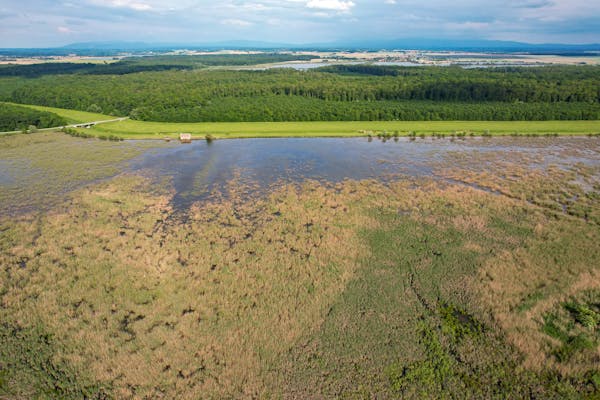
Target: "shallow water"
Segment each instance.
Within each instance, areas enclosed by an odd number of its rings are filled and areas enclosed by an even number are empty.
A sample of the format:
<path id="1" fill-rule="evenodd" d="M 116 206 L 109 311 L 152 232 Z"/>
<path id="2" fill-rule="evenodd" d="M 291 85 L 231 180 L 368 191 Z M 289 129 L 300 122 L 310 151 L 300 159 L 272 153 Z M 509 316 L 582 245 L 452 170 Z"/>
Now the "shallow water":
<path id="1" fill-rule="evenodd" d="M 173 206 L 184 211 L 195 202 L 217 195 L 228 196 L 232 189 L 245 196 L 267 194 L 272 187 L 288 183 L 300 183 L 307 179 L 335 183 L 348 179 L 374 179 L 385 182 L 397 179 L 430 178 L 454 183 L 447 172 L 465 170 L 502 174 L 507 165 L 518 165 L 542 170 L 554 165 L 564 169 L 575 169 L 576 164 L 592 168 L 591 178 L 576 177 L 576 183 L 589 192 L 600 182 L 600 140 L 596 138 L 571 138 L 521 137 L 442 139 L 401 138 L 385 142 L 376 138 L 290 138 L 216 140 L 211 143 L 196 140 L 191 144 L 167 143 L 159 141 L 128 141 L 117 143 L 107 143 L 46 134 L 35 137 L 19 138 L 26 143 L 19 147 L 7 147 L 0 157 L 0 217 L 30 211 L 45 211 L 62 200 L 68 193 L 81 187 L 126 172 L 140 173 L 163 185 L 166 180 L 174 190 Z"/>
<path id="2" fill-rule="evenodd" d="M 11 173 L 10 168 L 11 167 L 10 163 L 5 160 L 0 160 L 0 186 L 9 185 L 14 184 L 15 180 L 15 179 L 13 175 L 15 174 Z"/>
<path id="3" fill-rule="evenodd" d="M 251 67 L 246 67 L 243 69 L 256 70 L 265 70 L 277 68 L 289 68 L 301 71 L 330 66 L 341 65 L 355 65 L 366 64 L 378 66 L 422 67 L 428 66 L 428 64 L 406 61 L 377 61 L 373 62 L 365 61 L 357 61 L 353 62 L 339 62 L 335 63 L 313 62 L 300 63 L 294 62 L 275 63 L 267 66 Z M 545 66 L 548 64 L 534 63 L 530 64 L 524 63 L 501 63 L 479 62 L 464 62 L 442 61 L 437 61 L 434 65 L 443 67 L 458 66 L 467 69 L 485 68 L 530 67 L 536 67 Z"/>
<path id="4" fill-rule="evenodd" d="M 345 179 L 374 179 L 386 181 L 394 179 L 432 177 L 443 179 L 441 172 L 446 168 L 452 168 L 458 162 L 472 170 L 481 170 L 498 161 L 511 161 L 514 157 L 531 168 L 546 168 L 551 165 L 567 168 L 577 163 L 593 167 L 600 167 L 600 140 L 584 138 L 468 138 L 464 140 L 436 139 L 418 139 L 411 141 L 406 138 L 384 142 L 378 139 L 369 140 L 365 138 L 285 138 L 256 139 L 218 140 L 211 143 L 197 141 L 192 144 L 154 150 L 143 155 L 131 164 L 132 171 L 140 171 L 158 178 L 171 178 L 175 190 L 174 205 L 178 208 L 186 208 L 196 201 L 204 199 L 215 192 L 224 193 L 232 180 L 262 193 L 273 185 L 284 183 L 299 183 L 306 179 L 313 179 L 326 182 L 339 182 Z M 480 156 L 487 154 L 493 156 L 493 162 L 482 162 Z"/>
<path id="5" fill-rule="evenodd" d="M 162 150 L 170 145 L 156 141 L 149 143 L 140 141 L 120 142 L 108 142 L 75 138 L 52 132 L 40 132 L 32 135 L 18 135 L 0 138 L 0 217 L 44 211 L 61 202 L 68 193 L 81 187 L 114 176 L 127 169 L 129 161 L 142 154 L 148 154 L 148 150 L 159 145 Z"/>
<path id="6" fill-rule="evenodd" d="M 385 66 L 408 66 L 412 67 L 423 66 L 422 64 L 411 62 L 377 62 L 357 61 L 352 62 L 338 62 L 334 63 L 318 62 L 304 62 L 306 63 L 291 62 L 277 63 L 266 66 L 244 68 L 244 69 L 257 70 L 265 70 L 279 68 L 289 68 L 301 71 L 330 66 L 343 65 L 356 65 L 365 64 Z"/>

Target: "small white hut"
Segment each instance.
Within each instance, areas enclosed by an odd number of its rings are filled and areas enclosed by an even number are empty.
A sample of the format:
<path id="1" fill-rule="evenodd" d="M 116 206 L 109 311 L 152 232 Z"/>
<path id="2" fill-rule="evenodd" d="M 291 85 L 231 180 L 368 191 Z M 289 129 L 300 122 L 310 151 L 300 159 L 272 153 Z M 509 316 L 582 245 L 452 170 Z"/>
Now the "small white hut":
<path id="1" fill-rule="evenodd" d="M 179 137 L 182 144 L 183 143 L 191 143 L 192 141 L 192 135 L 189 133 L 180 133 Z"/>

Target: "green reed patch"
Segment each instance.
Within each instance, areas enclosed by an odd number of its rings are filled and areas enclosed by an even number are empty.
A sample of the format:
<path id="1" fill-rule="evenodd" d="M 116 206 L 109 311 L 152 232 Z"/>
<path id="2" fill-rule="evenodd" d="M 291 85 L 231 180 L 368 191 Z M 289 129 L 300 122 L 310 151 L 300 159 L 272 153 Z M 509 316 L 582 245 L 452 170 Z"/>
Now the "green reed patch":
<path id="1" fill-rule="evenodd" d="M 575 358 L 593 358 L 597 347 L 600 343 L 600 291 L 591 289 L 562 303 L 552 311 L 544 315 L 544 322 L 541 328 L 546 335 L 558 341 L 558 345 L 552 345 L 552 353 L 558 362 L 565 363 Z"/>
<path id="2" fill-rule="evenodd" d="M 94 383 L 86 372 L 82 370 L 77 371 L 62 358 L 53 336 L 40 326 L 24 328 L 6 321 L 0 324 L 0 381 L 0 397 L 5 398 L 68 399 L 106 399 L 110 397 L 108 387 Z"/>

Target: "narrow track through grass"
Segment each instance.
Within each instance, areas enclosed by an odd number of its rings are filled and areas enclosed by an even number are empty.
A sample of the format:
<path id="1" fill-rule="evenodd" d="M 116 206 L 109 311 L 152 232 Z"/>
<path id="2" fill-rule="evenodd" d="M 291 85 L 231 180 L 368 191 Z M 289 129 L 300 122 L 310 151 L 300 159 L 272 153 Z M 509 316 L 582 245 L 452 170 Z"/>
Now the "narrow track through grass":
<path id="1" fill-rule="evenodd" d="M 114 135 L 128 139 L 151 139 L 176 138 L 182 132 L 191 133 L 195 139 L 202 139 L 209 134 L 217 138 L 287 137 L 347 137 L 373 135 L 384 132 L 406 136 L 411 132 L 430 135 L 434 133 L 451 134 L 456 133 L 502 135 L 521 134 L 519 135 L 533 134 L 584 135 L 600 133 L 600 121 L 344 121 L 314 122 L 292 122 L 188 123 L 167 123 L 127 120 L 99 125 L 84 131 L 97 135 Z M 78 123 L 113 119 L 117 117 L 78 111 L 39 106 L 27 105 L 32 108 L 55 113 L 66 118 L 69 122 Z"/>

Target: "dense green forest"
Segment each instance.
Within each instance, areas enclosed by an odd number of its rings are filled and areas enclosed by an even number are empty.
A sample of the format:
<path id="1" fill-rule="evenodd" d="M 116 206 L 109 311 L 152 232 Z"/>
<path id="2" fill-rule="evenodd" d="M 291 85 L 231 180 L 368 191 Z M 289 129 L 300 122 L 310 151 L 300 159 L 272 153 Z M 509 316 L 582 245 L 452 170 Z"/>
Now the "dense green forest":
<path id="1" fill-rule="evenodd" d="M 34 110 L 29 108 L 0 103 L 0 131 L 13 131 L 26 129 L 30 126 L 34 126 L 38 128 L 44 128 L 61 126 L 66 125 L 66 121 L 61 117 L 55 114 L 48 112 Z"/>
<path id="2" fill-rule="evenodd" d="M 191 66 L 179 65 L 164 65 L 160 64 L 146 65 L 124 61 L 115 63 L 105 64 L 81 63 L 52 63 L 25 65 L 9 65 L 0 67 L 0 76 L 19 76 L 31 78 L 47 75 L 83 74 L 94 75 L 119 75 L 150 71 L 160 71 L 174 69 L 191 69 Z"/>
<path id="3" fill-rule="evenodd" d="M 33 64 L 29 65 L 8 65 L 0 66 L 0 77 L 5 76 L 38 77 L 46 75 L 82 74 L 91 75 L 122 75 L 143 72 L 173 70 L 186 70 L 216 66 L 239 66 L 296 61 L 305 61 L 313 59 L 313 56 L 277 54 L 251 54 L 247 55 L 226 54 L 222 55 L 172 56 L 163 56 L 129 57 L 117 62 L 100 64 L 88 63 L 73 63 L 65 62 Z"/>
<path id="4" fill-rule="evenodd" d="M 224 121 L 233 122 L 256 121 L 362 121 L 396 120 L 415 121 L 466 120 L 547 120 L 598 119 L 600 115 L 600 106 L 584 103 L 532 103 L 472 102 L 396 101 L 340 101 L 326 100 L 296 96 L 263 95 L 249 101 L 246 97 L 227 97 L 195 107 L 138 107 L 129 114 L 135 119 L 153 121 L 170 121 L 185 122 L 206 121 L 215 122 Z"/>
<path id="5" fill-rule="evenodd" d="M 255 65 L 286 62 L 293 61 L 309 61 L 320 57 L 312 55 L 284 54 L 276 53 L 257 53 L 255 54 L 214 54 L 192 55 L 173 55 L 157 56 L 135 57 L 126 58 L 123 62 L 134 62 L 138 64 L 149 65 L 161 64 L 164 65 L 173 65 L 201 67 L 206 66 L 240 66 Z"/>
<path id="6" fill-rule="evenodd" d="M 115 115 L 129 115 L 135 119 L 170 122 L 233 121 L 376 120 L 563 120 L 600 119 L 600 67 L 563 67 L 464 69 L 456 67 L 400 67 L 369 65 L 336 65 L 310 71 L 283 69 L 251 71 L 184 69 L 185 63 L 176 57 L 168 61 L 178 69 L 122 74 L 94 74 L 90 72 L 61 75 L 47 75 L 31 78 L 13 76 L 0 78 L 0 100 L 99 112 Z M 151 68 L 166 65 L 168 56 L 139 60 L 134 66 Z M 235 56 L 228 61 L 236 64 L 251 63 L 251 56 Z M 215 64 L 224 63 L 219 56 L 210 56 Z M 263 55 L 262 60 L 278 55 Z"/>

